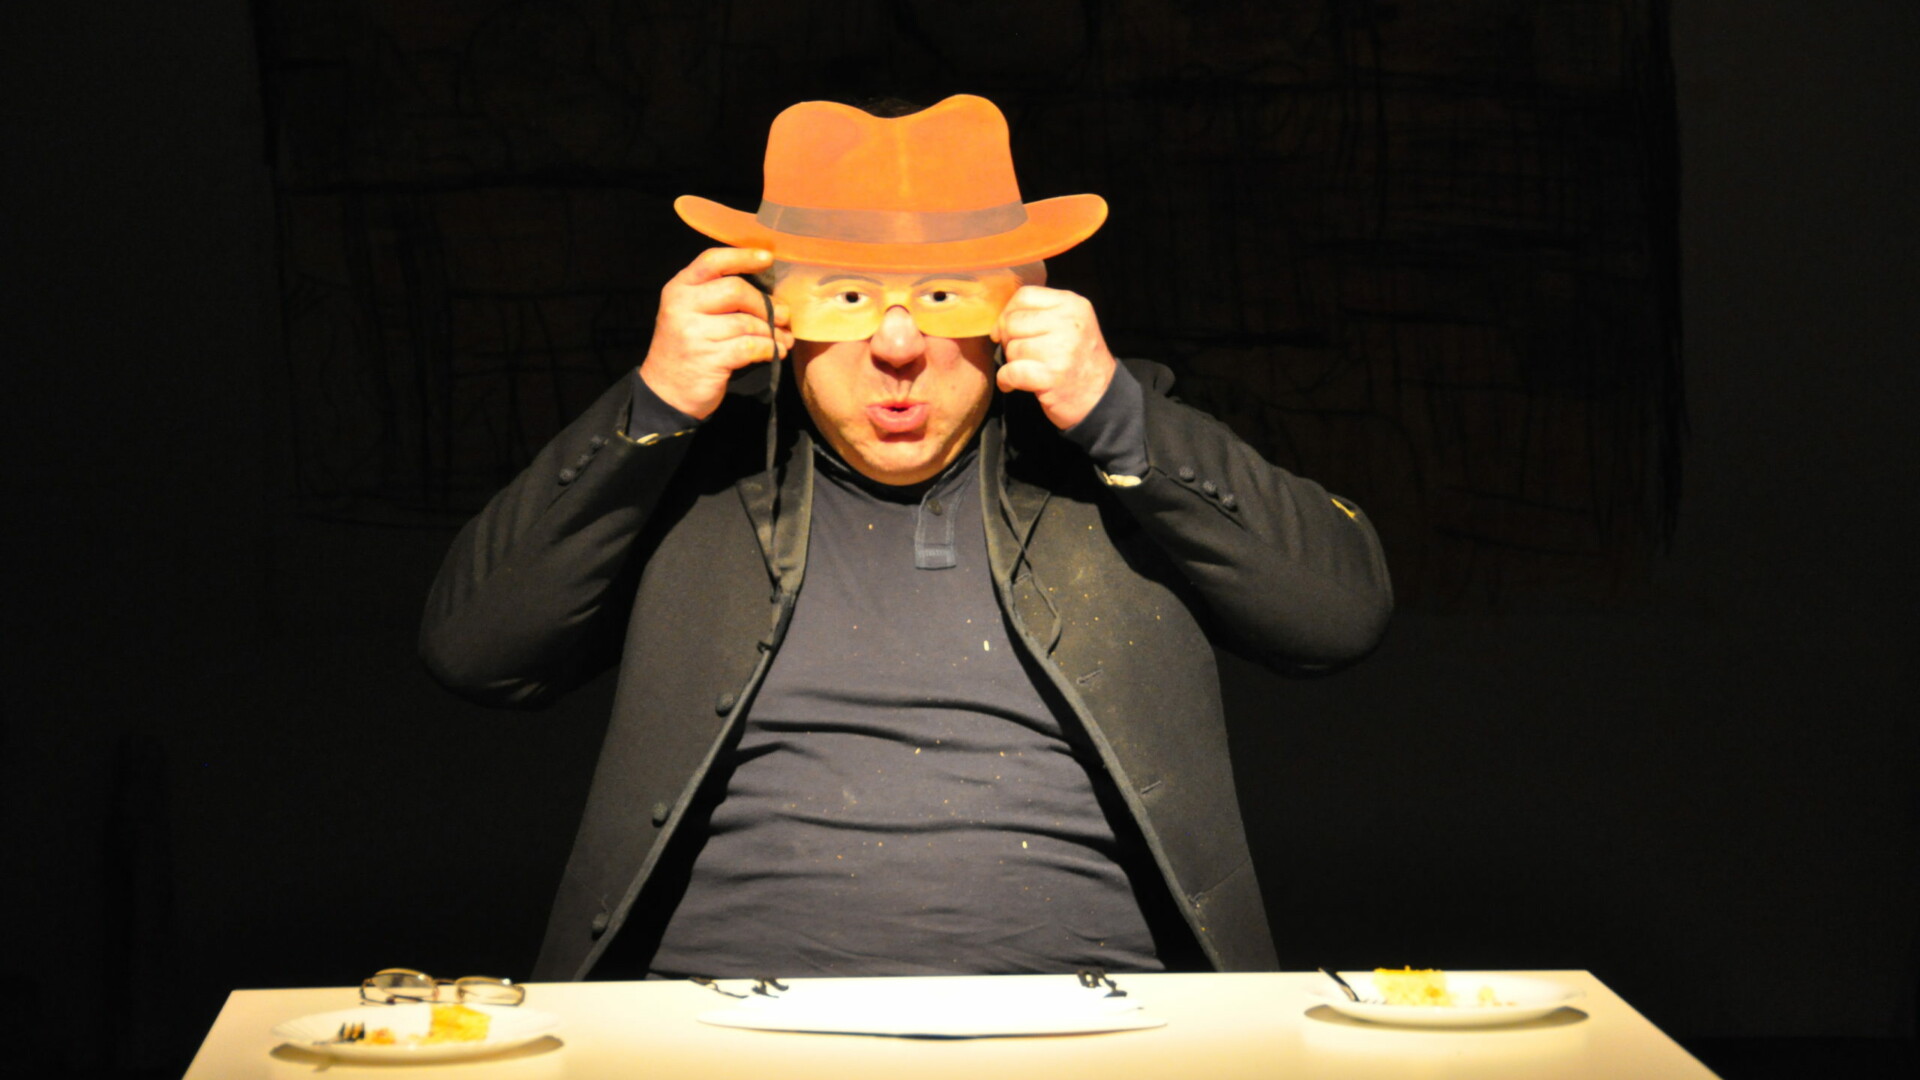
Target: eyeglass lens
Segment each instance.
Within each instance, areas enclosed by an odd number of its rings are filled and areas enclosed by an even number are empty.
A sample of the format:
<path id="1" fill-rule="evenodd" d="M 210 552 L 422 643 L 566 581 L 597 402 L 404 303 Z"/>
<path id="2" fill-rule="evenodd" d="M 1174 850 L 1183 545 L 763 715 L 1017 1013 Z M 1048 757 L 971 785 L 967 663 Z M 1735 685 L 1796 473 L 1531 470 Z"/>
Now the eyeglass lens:
<path id="1" fill-rule="evenodd" d="M 525 999 L 525 988 L 508 980 L 489 977 L 471 976 L 453 980 L 439 980 L 420 972 L 407 969 L 386 969 L 363 981 L 360 995 L 367 1000 L 383 1002 L 429 1002 L 453 1000 L 485 1004 L 516 1005 Z"/>

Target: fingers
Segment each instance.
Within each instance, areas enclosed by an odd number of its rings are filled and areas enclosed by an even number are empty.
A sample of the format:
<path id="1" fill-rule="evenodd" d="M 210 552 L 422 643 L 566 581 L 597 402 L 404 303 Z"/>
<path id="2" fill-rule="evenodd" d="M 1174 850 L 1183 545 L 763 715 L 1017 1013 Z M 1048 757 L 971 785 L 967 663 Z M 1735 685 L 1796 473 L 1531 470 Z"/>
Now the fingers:
<path id="1" fill-rule="evenodd" d="M 664 287 L 657 322 L 672 337 L 689 344 L 696 342 L 724 343 L 744 336 L 779 341 L 780 330 L 789 326 L 790 312 L 735 272 L 744 269 L 763 269 L 772 262 L 766 252 L 717 247 L 704 252 Z M 747 362 L 736 349 L 725 357 L 735 363 Z M 772 312 L 773 336 L 769 338 L 768 313 Z"/>
<path id="2" fill-rule="evenodd" d="M 1009 362 L 1025 359 L 1049 359 L 1058 362 L 1073 359 L 1089 345 L 1100 341 L 1098 322 L 1089 301 L 1075 293 L 1025 285 L 1016 292 L 1003 310 L 991 337 L 1003 346 L 1004 356 Z"/>
<path id="3" fill-rule="evenodd" d="M 733 371 L 783 355 L 793 344 L 788 312 L 740 275 L 768 269 L 773 259 L 765 250 L 715 248 L 704 251 L 662 288 L 652 341 L 640 367 L 640 375 L 663 401 L 692 416 L 705 418 L 722 402 Z M 769 310 L 774 326 L 768 326 Z"/>
<path id="4" fill-rule="evenodd" d="M 1002 392 L 1022 391 L 1042 395 L 1054 389 L 1058 382 L 1059 374 L 1053 367 L 1039 360 L 1010 360 L 996 371 L 996 384 Z"/>
<path id="5" fill-rule="evenodd" d="M 731 351 L 736 362 L 732 367 L 744 367 L 775 359 L 775 340 L 762 333 L 756 337 L 742 337 L 733 339 L 725 345 Z M 790 347 L 782 345 L 779 355 L 784 356 Z"/>
<path id="6" fill-rule="evenodd" d="M 737 337 L 758 337 L 764 339 L 769 338 L 769 329 L 764 310 L 754 313 L 736 311 L 710 316 L 699 323 L 698 332 L 709 341 L 722 341 Z M 776 320 L 776 328 L 782 325 Z"/>
<path id="7" fill-rule="evenodd" d="M 791 333 L 776 329 L 774 336 L 769 336 L 764 322 L 759 322 L 757 330 L 727 339 L 730 347 L 738 349 L 744 358 L 743 364 L 775 359 L 774 345 L 778 345 L 778 356 L 783 357 L 792 350 L 795 340 Z"/>
<path id="8" fill-rule="evenodd" d="M 1003 343 L 1056 331 L 1066 325 L 1078 328 L 1090 324 L 1093 318 L 1091 304 L 1078 294 L 1037 286 L 1024 286 L 1015 292 L 1003 309 L 992 336 L 993 340 Z"/>
<path id="9" fill-rule="evenodd" d="M 770 252 L 760 249 L 722 247 L 706 249 L 669 283 L 690 286 L 704 284 L 727 276 L 757 273 L 770 267 L 774 261 Z"/>
<path id="10" fill-rule="evenodd" d="M 992 336 L 1001 344 L 1006 363 L 996 372 L 996 384 L 1004 391 L 1025 391 L 1035 395 L 1048 419 L 1063 430 L 1080 422 L 1096 404 L 1111 378 L 1115 362 L 1106 346 L 1091 303 L 1076 293 L 1025 285 L 1009 299 Z"/>
<path id="11" fill-rule="evenodd" d="M 780 357 L 791 351 L 795 338 L 778 317 L 771 333 L 763 310 L 757 313 L 734 312 L 704 317 L 689 327 L 689 335 L 695 335 L 722 353 L 722 363 L 730 369 L 775 358 L 774 345 L 778 345 Z"/>
<path id="12" fill-rule="evenodd" d="M 766 295 L 744 278 L 730 275 L 703 281 L 688 281 L 677 275 L 662 291 L 662 310 L 695 315 L 723 315 L 734 311 L 764 317 L 768 307 Z"/>

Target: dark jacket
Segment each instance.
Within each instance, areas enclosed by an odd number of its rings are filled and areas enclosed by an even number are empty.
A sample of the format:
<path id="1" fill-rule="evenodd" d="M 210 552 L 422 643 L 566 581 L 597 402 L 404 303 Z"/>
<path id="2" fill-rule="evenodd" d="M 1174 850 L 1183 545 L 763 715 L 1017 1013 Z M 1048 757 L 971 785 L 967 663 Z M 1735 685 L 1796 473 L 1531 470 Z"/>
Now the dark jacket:
<path id="1" fill-rule="evenodd" d="M 1357 659 L 1376 644 L 1391 608 L 1391 587 L 1375 534 L 1357 507 L 1264 461 L 1220 423 L 1167 397 L 1166 369 L 1128 362 L 1145 389 L 1149 474 L 1131 487 L 1110 483 L 1020 395 L 998 403 L 981 431 L 982 511 L 995 586 L 1019 644 L 1037 658 L 1097 751 L 1206 958 L 1221 971 L 1271 968 L 1275 959 L 1234 793 L 1212 641 L 1279 670 L 1319 670 Z M 481 703 L 536 708 L 616 662 L 621 667 L 616 702 L 578 834 L 554 906 L 534 979 L 582 978 L 626 919 L 708 772 L 738 726 L 781 641 L 803 579 L 814 466 L 808 433 L 791 427 L 779 434 L 780 465 L 766 471 L 766 403 L 733 396 L 695 433 L 669 438 L 624 434 L 630 391 L 623 381 L 553 440 L 459 535 L 433 588 L 422 631 L 422 656 L 442 684 Z M 800 415 L 789 397 L 780 412 Z"/>

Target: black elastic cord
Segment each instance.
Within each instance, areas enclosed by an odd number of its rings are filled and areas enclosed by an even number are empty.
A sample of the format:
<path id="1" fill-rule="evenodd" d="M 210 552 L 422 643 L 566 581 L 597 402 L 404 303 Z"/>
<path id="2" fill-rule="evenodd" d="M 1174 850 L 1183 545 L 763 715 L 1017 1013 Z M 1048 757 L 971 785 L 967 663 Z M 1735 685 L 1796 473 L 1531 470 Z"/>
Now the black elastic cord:
<path id="1" fill-rule="evenodd" d="M 774 303 L 769 292 L 761 290 L 770 340 L 774 351 L 770 370 L 765 466 L 770 490 L 769 536 L 777 537 L 780 506 L 780 479 L 775 471 L 778 430 L 778 400 L 784 358 L 779 345 L 775 322 Z M 781 586 L 775 560 L 769 560 L 769 572 L 776 590 Z"/>
<path id="2" fill-rule="evenodd" d="M 769 292 L 761 291 L 765 312 L 765 317 L 773 350 L 770 375 L 769 400 L 770 405 L 767 438 L 766 469 L 771 479 L 774 470 L 777 421 L 777 401 L 781 380 L 783 356 L 779 347 L 775 320 L 774 303 Z M 775 491 L 776 507 L 778 495 L 777 485 Z"/>

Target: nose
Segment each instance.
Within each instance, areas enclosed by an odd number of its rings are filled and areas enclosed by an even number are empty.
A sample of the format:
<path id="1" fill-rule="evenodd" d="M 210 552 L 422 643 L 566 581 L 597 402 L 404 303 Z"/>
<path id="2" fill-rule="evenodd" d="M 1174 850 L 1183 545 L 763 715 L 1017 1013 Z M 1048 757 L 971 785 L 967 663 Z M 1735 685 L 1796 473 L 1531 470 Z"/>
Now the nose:
<path id="1" fill-rule="evenodd" d="M 878 329 L 869 341 L 870 353 L 875 359 L 894 367 L 904 366 L 920 359 L 925 350 L 925 339 L 905 307 L 896 305 L 887 310 Z"/>

